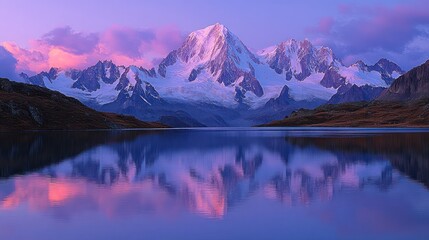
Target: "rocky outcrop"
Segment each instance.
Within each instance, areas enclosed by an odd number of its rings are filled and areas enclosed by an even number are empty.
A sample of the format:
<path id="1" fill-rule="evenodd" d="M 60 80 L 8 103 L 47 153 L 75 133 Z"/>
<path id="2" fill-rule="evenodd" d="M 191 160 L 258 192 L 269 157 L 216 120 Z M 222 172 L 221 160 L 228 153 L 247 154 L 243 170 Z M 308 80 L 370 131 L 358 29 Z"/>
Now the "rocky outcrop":
<path id="1" fill-rule="evenodd" d="M 265 104 L 265 108 L 266 107 L 277 109 L 280 109 L 291 104 L 294 100 L 290 97 L 289 92 L 289 88 L 285 85 L 282 90 L 280 94 L 277 98 L 272 98 Z"/>
<path id="2" fill-rule="evenodd" d="M 96 65 L 88 68 L 82 71 L 76 82 L 74 83 L 72 87 L 91 92 L 100 89 L 100 80 L 107 84 L 111 84 L 117 80 L 121 75 L 119 70 L 117 66 L 110 61 L 105 61 L 103 62 L 99 61 Z"/>
<path id="3" fill-rule="evenodd" d="M 177 51 L 172 51 L 172 52 L 168 54 L 166 58 L 165 57 L 159 65 L 158 70 L 159 75 L 163 77 L 166 77 L 167 67 L 171 66 L 176 63 L 177 59 Z"/>
<path id="4" fill-rule="evenodd" d="M 335 67 L 330 67 L 326 72 L 323 78 L 320 83 L 323 86 L 327 88 L 338 88 L 341 86 L 345 85 L 347 79 L 338 73 L 338 69 Z"/>
<path id="5" fill-rule="evenodd" d="M 363 102 L 361 101 L 369 102 L 376 99 L 386 88 L 380 87 L 373 87 L 368 85 L 360 86 L 354 85 L 350 86 L 348 85 L 340 88 L 338 90 L 337 94 L 336 94 L 326 103 L 329 104 L 338 104 L 352 102 Z"/>
<path id="6" fill-rule="evenodd" d="M 388 89 L 384 91 L 378 99 L 382 101 L 409 101 L 413 100 L 429 98 L 429 60 L 422 65 L 411 70 L 394 81 L 392 85 Z"/>
<path id="7" fill-rule="evenodd" d="M 27 81 L 27 82 L 38 86 L 45 87 L 44 79 L 45 77 L 48 81 L 52 81 L 56 79 L 58 75 L 59 69 L 57 68 L 52 68 L 47 72 L 43 71 L 40 73 L 36 75 L 29 77 L 27 74 L 23 73 L 20 74 L 20 77 Z"/>
<path id="8" fill-rule="evenodd" d="M 140 79 L 138 75 L 134 77 L 138 84 L 130 86 L 126 88 L 122 88 L 117 98 L 114 102 L 107 104 L 106 108 L 107 107 L 121 109 L 136 108 L 143 109 L 152 106 L 158 106 L 164 104 L 165 102 L 160 96 L 153 86 L 149 83 Z"/>

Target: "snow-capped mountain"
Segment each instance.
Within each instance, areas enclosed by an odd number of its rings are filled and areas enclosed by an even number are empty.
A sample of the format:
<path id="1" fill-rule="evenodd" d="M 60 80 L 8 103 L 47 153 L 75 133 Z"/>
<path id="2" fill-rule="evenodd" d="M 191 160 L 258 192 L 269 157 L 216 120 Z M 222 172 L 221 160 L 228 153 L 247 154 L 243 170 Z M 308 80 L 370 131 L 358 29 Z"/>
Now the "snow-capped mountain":
<path id="1" fill-rule="evenodd" d="M 170 53 L 168 57 L 161 63 L 158 71 L 162 77 L 174 77 L 181 76 L 190 82 L 197 81 L 207 82 L 208 78 L 217 82 L 225 86 L 235 86 L 238 90 L 245 91 L 251 91 L 257 96 L 262 96 L 264 92 L 260 84 L 254 75 L 254 66 L 260 64 L 259 59 L 252 53 L 248 49 L 240 40 L 225 27 L 219 24 L 214 25 L 190 34 L 181 48 Z"/>
<path id="2" fill-rule="evenodd" d="M 354 65 L 356 65 L 363 71 L 375 71 L 380 73 L 381 74 L 381 78 L 389 85 L 393 83 L 393 81 L 405 73 L 398 65 L 386 59 L 382 58 L 375 64 L 371 66 L 366 65 L 363 61 L 359 61 Z"/>
<path id="3" fill-rule="evenodd" d="M 117 66 L 110 61 L 99 62 L 95 65 L 83 70 L 61 70 L 53 68 L 48 72 L 43 72 L 34 76 L 30 77 L 24 74 L 20 74 L 27 82 L 61 92 L 69 96 L 75 97 L 86 104 L 91 106 L 102 105 L 121 102 L 125 105 L 133 103 L 137 103 L 150 106 L 151 105 L 163 103 L 163 101 L 159 95 L 149 82 L 141 80 L 156 75 L 154 69 L 148 70 L 131 66 L 127 67 L 121 66 Z"/>
<path id="4" fill-rule="evenodd" d="M 325 73 L 334 62 L 338 65 L 339 61 L 335 57 L 331 49 L 326 47 L 321 47 L 317 48 L 313 46 L 311 42 L 307 40 L 300 42 L 293 39 L 280 43 L 278 46 L 269 48 L 261 51 L 260 55 L 264 57 L 271 68 L 275 70 L 279 74 L 284 74 L 287 80 L 291 80 L 293 77 L 298 80 L 302 81 L 314 73 Z"/>
<path id="5" fill-rule="evenodd" d="M 158 86 L 160 92 L 168 93 L 170 100 L 177 101 L 188 101 L 201 102 L 215 104 L 234 108 L 243 103 L 253 107 L 261 106 L 273 95 L 266 87 L 263 77 L 267 76 L 265 66 L 260 60 L 259 57 L 254 54 L 244 45 L 242 41 L 224 26 L 220 24 L 216 24 L 191 33 L 180 48 L 171 52 L 159 65 L 158 71 L 163 83 L 169 83 Z M 284 82 L 274 76 L 274 80 L 279 80 L 276 85 L 280 87 L 279 93 Z"/>
<path id="6" fill-rule="evenodd" d="M 372 86 L 385 87 L 389 85 L 398 77 L 405 72 L 396 64 L 386 59 L 382 59 L 372 66 L 368 66 L 364 62 L 360 61 L 350 66 L 345 66 L 340 60 L 336 58 L 332 50 L 327 47 L 319 47 L 313 46 L 311 42 L 306 40 L 300 42 L 293 39 L 282 43 L 276 46 L 268 48 L 259 52 L 269 66 L 279 74 L 284 75 L 287 81 L 295 79 L 299 81 L 303 81 L 312 76 L 324 76 L 320 79 L 317 79 L 320 84 L 327 88 L 333 88 L 337 89 L 341 86 L 349 84 L 355 84 L 359 86 L 368 85 Z"/>
<path id="7" fill-rule="evenodd" d="M 307 40 L 302 41 L 290 40 L 255 54 L 250 51 L 242 41 L 223 25 L 217 24 L 191 33 L 180 48 L 171 52 L 158 66 L 149 70 L 135 66 L 118 66 L 110 61 L 99 62 L 95 65 L 83 70 L 62 70 L 54 68 L 31 77 L 21 74 L 27 82 L 59 91 L 67 95 L 78 99 L 89 106 L 103 110 L 134 115 L 144 120 L 157 120 L 161 117 L 173 115 L 177 112 L 188 113 L 204 125 L 228 124 L 235 119 L 242 119 L 250 111 L 257 115 L 259 109 L 264 109 L 264 114 L 273 115 L 268 112 L 284 115 L 300 107 L 322 104 L 330 99 L 340 87 L 349 85 L 381 87 L 388 87 L 394 78 L 402 74 L 402 70 L 395 64 L 383 59 L 372 67 L 360 62 L 350 66 L 344 66 L 330 48 L 314 46 Z M 304 105 L 310 101 L 313 105 Z M 256 124 L 251 120 L 247 124 Z"/>

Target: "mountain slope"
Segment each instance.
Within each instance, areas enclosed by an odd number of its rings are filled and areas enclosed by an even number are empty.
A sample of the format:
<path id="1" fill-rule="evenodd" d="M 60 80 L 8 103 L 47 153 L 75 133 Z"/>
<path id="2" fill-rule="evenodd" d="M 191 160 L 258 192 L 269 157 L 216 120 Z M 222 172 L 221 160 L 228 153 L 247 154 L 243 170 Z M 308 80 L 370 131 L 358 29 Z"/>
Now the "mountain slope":
<path id="1" fill-rule="evenodd" d="M 338 104 L 350 102 L 372 101 L 381 95 L 380 94 L 387 88 L 379 87 L 375 87 L 367 85 L 362 86 L 358 87 L 357 85 L 353 85 L 353 86 L 348 85 L 339 88 L 337 93 L 326 103 L 329 104 Z"/>
<path id="2" fill-rule="evenodd" d="M 72 98 L 64 96 L 63 94 L 40 87 L 21 83 L 15 83 L 5 79 L 0 79 L 0 112 L 2 116 L 0 119 L 0 130 L 32 130 L 55 129 L 105 129 L 128 128 L 145 128 L 164 127 L 160 124 L 142 122 L 132 117 L 125 116 L 109 113 L 100 113 L 85 106 L 78 101 Z"/>
<path id="3" fill-rule="evenodd" d="M 395 80 L 390 88 L 385 90 L 379 98 L 375 101 L 367 103 L 362 102 L 358 103 L 349 103 L 334 105 L 324 105 L 313 110 L 307 110 L 303 109 L 293 113 L 288 117 L 282 120 L 269 123 L 262 126 L 308 126 L 353 127 L 429 127 L 429 60 L 426 63 L 413 69 Z M 355 98 L 366 95 L 365 90 L 356 86 L 354 86 L 342 95 L 330 100 L 333 102 L 340 102 L 349 97 Z"/>
<path id="4" fill-rule="evenodd" d="M 427 62 L 420 66 L 413 69 L 400 77 L 385 91 L 382 94 L 378 99 L 382 101 L 407 101 L 420 99 L 429 97 L 429 59 Z"/>
<path id="5" fill-rule="evenodd" d="M 282 120 L 269 123 L 261 126 L 272 127 L 289 126 L 287 127 L 298 126 L 327 127 L 429 127 L 429 100 L 419 100 L 421 101 L 406 103 L 393 102 L 391 103 L 387 102 L 355 103 L 348 103 L 336 105 L 325 105 L 312 110 L 300 110 L 292 114 L 288 117 Z"/>

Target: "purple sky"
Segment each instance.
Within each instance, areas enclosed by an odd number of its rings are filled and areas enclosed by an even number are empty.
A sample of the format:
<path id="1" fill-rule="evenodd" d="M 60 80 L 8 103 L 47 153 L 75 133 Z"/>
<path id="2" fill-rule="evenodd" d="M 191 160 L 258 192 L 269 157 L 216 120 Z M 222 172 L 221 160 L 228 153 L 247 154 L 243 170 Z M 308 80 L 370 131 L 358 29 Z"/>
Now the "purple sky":
<path id="1" fill-rule="evenodd" d="M 371 0 L 351 1 L 329 0 L 321 1 L 289 0 L 269 0 L 259 1 L 237 0 L 111 0 L 107 1 L 69 0 L 0 0 L 0 16 L 4 19 L 0 23 L 0 43 L 7 51 L 0 51 L 0 62 L 9 59 L 6 55 L 9 51 L 17 61 L 17 71 L 39 71 L 53 66 L 66 67 L 84 67 L 100 59 L 111 59 L 122 64 L 129 64 L 133 63 L 145 66 L 151 66 L 173 49 L 178 47 L 186 34 L 217 22 L 224 24 L 242 40 L 250 49 L 258 50 L 291 38 L 300 39 L 307 38 L 318 44 L 323 44 L 333 48 L 338 57 L 348 64 L 361 59 L 371 64 L 383 57 L 389 58 L 407 69 L 422 63 L 429 58 L 429 0 Z"/>

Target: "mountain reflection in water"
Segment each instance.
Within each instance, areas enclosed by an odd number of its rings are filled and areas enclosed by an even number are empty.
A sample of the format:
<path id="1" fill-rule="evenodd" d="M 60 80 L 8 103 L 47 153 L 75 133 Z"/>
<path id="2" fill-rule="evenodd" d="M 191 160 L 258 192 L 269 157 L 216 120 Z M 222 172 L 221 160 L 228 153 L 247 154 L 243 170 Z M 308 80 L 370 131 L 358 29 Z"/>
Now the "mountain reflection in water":
<path id="1" fill-rule="evenodd" d="M 110 219 L 125 219 L 138 216 L 157 216 L 180 219 L 189 213 L 198 217 L 216 219 L 221 222 L 228 217 L 229 212 L 239 211 L 254 199 L 262 199 L 261 211 L 272 201 L 280 203 L 286 209 L 299 209 L 319 206 L 350 195 L 359 196 L 354 200 L 366 205 L 366 209 L 354 209 L 351 203 L 340 201 L 338 208 L 362 218 L 368 218 L 368 224 L 380 221 L 380 228 L 389 228 L 401 224 L 403 220 L 416 221 L 413 214 L 397 207 L 396 196 L 389 196 L 397 192 L 418 191 L 418 201 L 429 200 L 429 194 L 424 186 L 429 187 L 429 133 L 386 133 L 279 131 L 240 131 L 168 130 L 157 132 L 124 131 L 110 132 L 28 133 L 19 135 L 1 134 L 0 159 L 1 163 L 0 198 L 0 213 L 17 211 L 26 205 L 29 212 L 43 213 L 56 219 L 72 219 L 83 214 L 97 213 Z M 428 235 L 429 230 L 423 231 L 429 225 L 429 205 L 420 203 L 418 221 L 413 227 Z M 395 199 L 379 209 L 380 202 L 371 203 L 371 199 L 361 197 L 372 192 Z M 324 213 L 327 222 L 336 222 L 345 225 L 331 213 Z M 400 219 L 391 220 L 395 217 L 393 210 L 398 210 Z M 405 190 L 403 184 L 413 185 Z"/>

